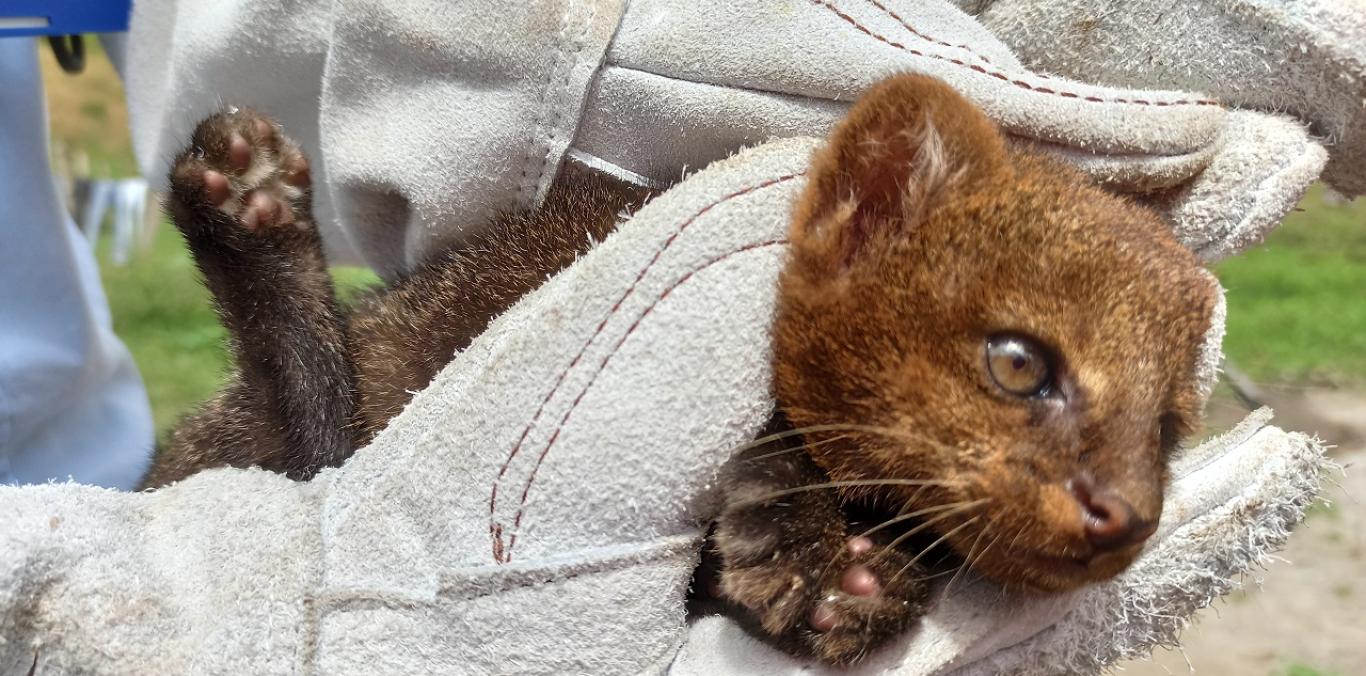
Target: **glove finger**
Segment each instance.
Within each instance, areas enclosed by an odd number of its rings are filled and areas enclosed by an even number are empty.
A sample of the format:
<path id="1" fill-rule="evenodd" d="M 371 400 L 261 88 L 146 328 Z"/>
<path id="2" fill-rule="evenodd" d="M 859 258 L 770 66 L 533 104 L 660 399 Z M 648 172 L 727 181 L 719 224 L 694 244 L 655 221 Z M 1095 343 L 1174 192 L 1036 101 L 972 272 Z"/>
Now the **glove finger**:
<path id="1" fill-rule="evenodd" d="M 977 18 L 1033 66 L 1071 77 L 1129 87 L 1176 86 L 1211 93 L 1231 107 L 1285 113 L 1309 124 L 1318 136 L 1334 140 L 1324 178 L 1331 185 L 1349 197 L 1366 192 L 1366 93 L 1366 17 L 1358 4 L 1319 0 L 1288 3 L 1267 3 L 1248 0 L 1183 5 L 1178 12 L 1165 0 L 1116 3 L 1091 0 L 1001 0 L 984 6 Z"/>
<path id="2" fill-rule="evenodd" d="M 674 3 L 658 0 L 631 4 L 607 53 L 605 67 L 594 83 L 574 147 L 610 163 L 660 181 L 674 181 L 681 166 L 701 166 L 741 144 L 754 144 L 773 136 L 822 135 L 861 91 L 893 71 L 917 71 L 944 79 L 979 105 L 1010 134 L 1097 154 L 1199 157 L 1217 139 L 1225 111 L 1209 98 L 1182 92 L 1120 90 L 1067 81 L 1027 71 L 970 17 L 945 2 L 813 0 L 792 3 L 776 18 L 767 3 L 751 0 L 728 3 Z M 677 129 L 670 137 L 650 134 L 634 142 L 641 129 Z M 1203 166 L 1196 160 L 1182 165 L 1191 173 Z M 1132 179 L 1134 186 L 1153 185 L 1153 179 Z M 1124 175 L 1111 168 L 1106 172 L 1111 178 Z M 1156 183 L 1172 185 L 1170 177 Z"/>
<path id="3" fill-rule="evenodd" d="M 1249 111 L 1234 111 L 1229 114 L 1222 144 L 1207 168 L 1189 183 L 1171 191 L 1155 193 L 1145 198 L 1151 206 L 1165 213 L 1178 238 L 1206 261 L 1215 262 L 1257 244 L 1298 204 L 1304 193 L 1324 168 L 1327 153 L 1302 124 L 1284 117 Z"/>

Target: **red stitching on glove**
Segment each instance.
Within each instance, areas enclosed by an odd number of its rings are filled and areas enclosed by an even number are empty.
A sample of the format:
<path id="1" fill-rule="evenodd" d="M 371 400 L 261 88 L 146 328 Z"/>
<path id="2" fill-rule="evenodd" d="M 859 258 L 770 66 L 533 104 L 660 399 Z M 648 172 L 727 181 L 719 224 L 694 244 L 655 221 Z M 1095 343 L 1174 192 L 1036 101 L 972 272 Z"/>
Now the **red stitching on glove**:
<path id="1" fill-rule="evenodd" d="M 576 355 L 561 373 L 518 438 L 493 483 L 490 494 L 490 533 L 493 557 L 496 563 L 508 563 L 517 537 L 515 532 L 504 542 L 504 527 L 496 518 L 498 486 L 549 402 L 559 390 L 568 374 L 574 368 L 640 282 L 682 233 L 694 222 L 719 204 L 804 175 L 804 171 L 775 178 L 730 193 L 706 205 L 680 224 L 679 228 L 669 236 L 614 304 Z M 635 321 L 606 357 L 559 422 L 535 464 L 522 493 L 513 525 L 514 531 L 520 524 L 531 486 L 544 459 L 558 437 L 560 429 L 611 358 L 644 317 L 677 286 L 693 276 L 696 272 L 733 254 L 762 246 L 770 246 L 780 241 L 776 240 L 740 248 L 708 262 L 686 274 L 658 296 Z"/>
<path id="2" fill-rule="evenodd" d="M 825 0 L 810 0 L 815 4 L 825 8 L 863 33 L 883 43 L 914 55 L 943 61 L 1000 79 L 1020 88 L 1035 92 L 1098 103 L 1110 103 L 1164 107 L 1185 105 L 1218 106 L 1219 102 L 1208 99 L 1181 99 L 1170 101 L 1154 101 L 1116 97 L 1107 99 L 1095 96 L 1084 96 L 1074 93 L 1049 89 L 1020 80 L 1014 80 L 1004 73 L 988 69 L 976 64 L 968 64 L 959 59 L 923 52 L 892 40 L 873 31 Z M 990 65 L 990 61 L 963 45 L 954 45 L 934 39 L 916 30 L 894 13 L 874 0 L 867 0 L 893 18 L 915 35 L 931 43 L 946 46 L 963 48 Z"/>
<path id="3" fill-rule="evenodd" d="M 994 65 L 988 57 L 977 52 L 970 46 L 966 44 L 954 44 L 935 38 L 916 29 L 898 14 L 876 0 L 866 0 L 872 5 L 898 22 L 911 33 L 924 40 L 942 46 L 964 50 L 987 64 Z M 1047 79 L 1047 75 L 1035 74 L 1042 78 Z"/>

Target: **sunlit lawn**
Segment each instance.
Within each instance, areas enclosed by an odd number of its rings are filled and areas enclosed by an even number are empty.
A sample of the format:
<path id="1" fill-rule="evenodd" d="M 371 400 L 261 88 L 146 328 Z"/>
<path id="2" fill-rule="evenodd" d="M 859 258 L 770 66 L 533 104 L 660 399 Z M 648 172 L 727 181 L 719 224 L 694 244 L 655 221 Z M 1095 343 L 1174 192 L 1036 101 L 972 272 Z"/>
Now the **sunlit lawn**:
<path id="1" fill-rule="evenodd" d="M 1321 189 L 1315 189 L 1302 201 L 1304 211 L 1293 213 L 1264 245 L 1217 266 L 1218 275 L 1227 289 L 1229 305 L 1225 350 L 1252 376 L 1265 381 L 1352 383 L 1366 383 L 1366 199 L 1343 205 L 1328 203 Z"/>
<path id="2" fill-rule="evenodd" d="M 101 268 L 116 333 L 125 341 L 139 366 L 146 383 L 158 430 L 163 430 L 190 407 L 216 390 L 227 368 L 224 331 L 210 305 L 209 294 L 199 281 L 198 275 L 178 233 L 167 223 L 157 231 L 150 248 L 137 253 L 129 266 L 115 267 L 102 255 Z M 343 299 L 363 287 L 380 283 L 368 269 L 345 267 L 333 270 Z"/>

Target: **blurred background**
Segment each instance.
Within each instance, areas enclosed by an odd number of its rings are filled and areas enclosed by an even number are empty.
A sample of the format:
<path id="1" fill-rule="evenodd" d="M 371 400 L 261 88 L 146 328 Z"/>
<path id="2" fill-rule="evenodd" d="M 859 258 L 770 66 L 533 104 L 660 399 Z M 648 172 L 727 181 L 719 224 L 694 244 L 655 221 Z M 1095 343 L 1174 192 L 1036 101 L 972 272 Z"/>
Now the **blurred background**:
<path id="1" fill-rule="evenodd" d="M 1185 673 L 1286 675 L 1366 674 L 1366 641 L 1362 640 L 1361 610 L 1366 607 L 1366 478 L 1360 470 L 1366 462 L 1366 199 L 1346 204 L 1316 185 L 1282 227 L 1259 247 L 1214 268 L 1229 293 L 1226 350 L 1232 365 L 1210 404 L 1206 435 L 1229 428 L 1259 403 L 1275 407 L 1279 426 L 1317 435 L 1333 445 L 1336 460 L 1359 471 L 1329 477 L 1328 503 L 1313 509 L 1276 564 L 1204 613 L 1200 622 L 1183 636 L 1184 651 L 1160 651 L 1153 660 L 1124 665 L 1124 673 L 1147 674 Z M 108 213 L 93 237 L 116 331 L 133 353 L 147 386 L 158 434 L 218 388 L 225 371 L 224 334 L 177 232 L 161 216 L 155 195 L 149 195 L 146 215 L 130 227 L 115 228 L 116 215 Z M 45 44 L 40 50 L 50 118 L 52 160 L 79 224 L 98 185 L 136 177 L 121 83 L 96 40 L 86 39 L 87 65 L 80 75 L 63 73 Z M 340 266 L 333 272 L 343 299 L 380 281 L 366 269 Z"/>

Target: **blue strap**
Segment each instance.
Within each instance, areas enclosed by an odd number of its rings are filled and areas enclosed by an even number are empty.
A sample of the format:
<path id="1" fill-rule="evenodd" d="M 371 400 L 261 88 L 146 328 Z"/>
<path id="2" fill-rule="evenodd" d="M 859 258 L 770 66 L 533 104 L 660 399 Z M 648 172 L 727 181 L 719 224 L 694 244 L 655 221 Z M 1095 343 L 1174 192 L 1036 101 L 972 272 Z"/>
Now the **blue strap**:
<path id="1" fill-rule="evenodd" d="M 0 5 L 0 37 L 70 35 L 88 33 L 124 32 L 128 29 L 132 0 L 4 0 Z"/>

